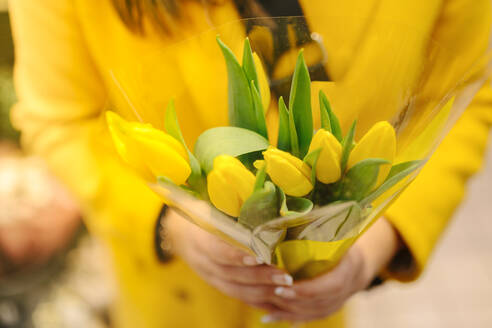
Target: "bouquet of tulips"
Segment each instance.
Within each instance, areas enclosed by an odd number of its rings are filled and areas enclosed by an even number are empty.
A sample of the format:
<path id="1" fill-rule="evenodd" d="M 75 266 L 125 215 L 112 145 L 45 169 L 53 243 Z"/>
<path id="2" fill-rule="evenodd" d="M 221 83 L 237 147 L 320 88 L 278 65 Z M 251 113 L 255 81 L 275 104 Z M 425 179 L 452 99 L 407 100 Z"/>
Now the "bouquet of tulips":
<path id="1" fill-rule="evenodd" d="M 253 254 L 266 263 L 282 267 L 297 279 L 311 277 L 333 267 L 355 241 L 407 187 L 487 77 L 490 58 L 455 59 L 429 40 L 429 53 L 417 52 L 412 44 L 418 40 L 417 30 L 391 22 L 377 21 L 382 30 L 373 30 L 366 41 L 374 47 L 347 54 L 352 44 L 339 36 L 339 29 L 333 28 L 313 32 L 302 16 L 232 21 L 168 48 L 147 54 L 163 64 L 158 67 L 143 58 L 127 73 L 116 67 L 112 71 L 117 93 L 113 103 L 127 119 L 133 111 L 134 120 L 127 120 L 112 112 L 107 112 L 107 123 L 117 151 L 123 160 L 146 180 L 151 188 L 171 207 L 192 222 Z M 346 25 L 343 18 L 325 18 L 340 28 Z M 156 94 L 148 85 L 163 85 Z M 275 102 L 271 94 L 284 95 Z M 408 34 L 415 37 L 397 38 L 393 36 Z M 167 104 L 165 115 L 159 110 Z"/>
<path id="2" fill-rule="evenodd" d="M 118 152 L 127 163 L 153 184 L 153 188 L 186 217 L 210 230 L 215 231 L 253 252 L 266 263 L 281 265 L 297 278 L 312 276 L 334 265 L 343 253 L 377 215 L 373 203 L 407 178 L 424 163 L 418 159 L 395 164 L 396 144 L 395 130 L 389 122 L 383 121 L 374 124 L 365 135 L 356 142 L 355 135 L 356 121 L 345 136 L 324 92 L 319 93 L 321 128 L 314 132 L 311 105 L 311 80 L 302 52 L 299 52 L 291 87 L 288 107 L 282 97 L 278 100 L 279 122 L 276 146 L 270 142 L 264 113 L 270 96 L 261 62 L 252 50 L 248 38 L 244 43 L 243 61 L 241 65 L 230 49 L 217 37 L 226 62 L 229 82 L 229 126 L 212 128 L 202 133 L 196 142 L 193 152 L 186 145 L 179 126 L 173 101 L 166 109 L 165 131 L 157 130 L 149 124 L 126 121 L 113 112 L 106 113 L 109 128 Z"/>

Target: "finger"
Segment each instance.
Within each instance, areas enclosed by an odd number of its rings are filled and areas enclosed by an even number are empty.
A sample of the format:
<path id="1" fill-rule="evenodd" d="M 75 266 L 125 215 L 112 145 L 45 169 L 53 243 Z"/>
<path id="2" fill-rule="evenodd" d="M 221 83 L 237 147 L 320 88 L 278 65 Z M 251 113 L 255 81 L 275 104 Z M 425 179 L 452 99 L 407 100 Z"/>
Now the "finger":
<path id="1" fill-rule="evenodd" d="M 264 265 L 256 267 L 240 267 L 217 265 L 213 265 L 211 268 L 218 277 L 228 281 L 245 284 L 260 285 L 268 285 L 277 286 L 281 285 L 286 286 L 291 286 L 293 283 L 293 278 L 284 272 L 273 267 Z"/>
<path id="2" fill-rule="evenodd" d="M 324 302 L 322 303 L 318 301 L 306 300 L 305 299 L 299 300 L 287 300 L 280 297 L 277 297 L 271 301 L 274 304 L 283 311 L 298 315 L 310 315 L 318 313 L 323 309 L 327 308 L 333 303 L 339 301 L 334 299 L 331 303 L 329 302 Z"/>
<path id="3" fill-rule="evenodd" d="M 271 303 L 249 303 L 247 304 L 255 308 L 263 310 L 267 312 L 273 313 L 274 312 L 281 312 L 282 310 L 273 304 Z"/>
<path id="4" fill-rule="evenodd" d="M 262 319 L 263 322 L 267 321 L 271 322 L 278 321 L 305 322 L 307 322 L 324 319 L 333 314 L 337 311 L 342 307 L 343 303 L 337 303 L 339 304 L 334 304 L 330 307 L 322 308 L 318 308 L 316 312 L 295 313 L 287 311 L 270 312 L 266 319 Z"/>
<path id="5" fill-rule="evenodd" d="M 316 315 L 321 312 L 325 313 L 334 310 L 336 310 L 339 305 L 344 303 L 344 299 L 330 297 L 325 300 L 321 301 L 315 300 L 288 300 L 281 298 L 277 297 L 271 302 L 273 303 L 284 312 L 289 312 L 293 314 L 306 315 Z"/>
<path id="6" fill-rule="evenodd" d="M 305 323 L 316 320 L 321 319 L 320 317 L 308 315 L 300 315 L 294 314 L 287 312 L 273 312 L 271 313 L 266 315 L 261 318 L 262 323 L 269 323 L 286 321 L 294 323 Z"/>
<path id="7" fill-rule="evenodd" d="M 195 245 L 198 249 L 198 251 L 203 252 L 215 262 L 222 265 L 239 266 L 253 266 L 262 264 L 263 262 L 257 258 L 234 246 L 228 244 L 217 237 L 209 233 L 205 233 L 200 236 L 200 241 L 195 243 Z"/>
<path id="8" fill-rule="evenodd" d="M 289 286 L 293 284 L 293 278 L 284 272 L 274 267 L 265 265 L 253 267 L 245 267 L 231 266 L 218 264 L 210 258 L 206 256 L 202 256 L 198 253 L 194 253 L 190 256 L 195 257 L 191 260 L 194 262 L 211 275 L 221 279 L 242 284 L 279 286 L 280 285 Z"/>
<path id="9" fill-rule="evenodd" d="M 308 299 L 324 300 L 328 295 L 333 295 L 337 297 L 342 297 L 347 294 L 347 297 L 349 295 L 351 290 L 356 290 L 353 287 L 362 271 L 361 264 L 355 259 L 356 255 L 353 254 L 355 248 L 352 248 L 337 266 L 332 270 L 313 279 L 296 282 L 292 288 L 292 292 L 288 291 L 283 291 L 289 295 L 296 294 L 295 298 Z"/>
<path id="10" fill-rule="evenodd" d="M 209 276 L 207 280 L 215 287 L 220 291 L 225 294 L 229 296 L 243 301 L 249 304 L 254 303 L 254 304 L 269 303 L 273 297 L 273 287 L 269 286 L 259 285 L 244 285 L 227 281 L 211 276 Z"/>

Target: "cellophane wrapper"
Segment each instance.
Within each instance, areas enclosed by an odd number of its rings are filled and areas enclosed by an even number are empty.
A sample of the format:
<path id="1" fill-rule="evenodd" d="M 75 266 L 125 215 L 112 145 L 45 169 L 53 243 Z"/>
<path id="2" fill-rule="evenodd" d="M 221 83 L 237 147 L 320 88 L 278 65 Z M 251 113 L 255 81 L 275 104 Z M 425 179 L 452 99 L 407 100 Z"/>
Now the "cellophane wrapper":
<path id="1" fill-rule="evenodd" d="M 139 55 L 131 69 L 120 69 L 116 63 L 110 72 L 113 78 L 112 105 L 119 108 L 126 119 L 148 123 L 162 130 L 166 105 L 171 99 L 175 100 L 178 118 L 187 143 L 192 146 L 200 133 L 212 127 L 227 126 L 228 84 L 226 65 L 215 38 L 219 35 L 240 60 L 245 37 L 249 37 L 253 49 L 261 59 L 269 79 L 272 101 L 267 113 L 267 123 L 275 126 L 276 105 L 279 95 L 287 98 L 298 51 L 303 48 L 312 81 L 312 103 L 315 128 L 319 128 L 320 122 L 318 91 L 323 90 L 328 98 L 345 134 L 353 120 L 357 120 L 356 141 L 377 121 L 385 120 L 393 124 L 397 137 L 397 154 L 395 163 L 422 159 L 421 166 L 386 192 L 370 196 L 360 202 L 350 201 L 338 202 L 315 208 L 306 215 L 299 217 L 280 217 L 253 228 L 248 228 L 220 212 L 208 202 L 197 198 L 177 187 L 167 183 L 153 183 L 148 185 L 163 198 L 167 204 L 193 223 L 256 256 L 266 263 L 280 266 L 299 279 L 312 277 L 333 267 L 356 240 L 397 198 L 413 180 L 489 76 L 490 60 L 488 49 L 466 56 L 459 56 L 442 46 L 418 26 L 407 26 L 391 20 L 372 18 L 370 24 L 361 28 L 360 16 L 344 17 L 326 15 L 324 28 L 317 29 L 317 24 L 304 17 L 263 18 L 238 20 L 214 26 L 212 16 L 209 30 L 180 35 L 175 41 L 149 47 L 148 51 Z M 346 29 L 359 27 L 356 39 L 346 38 Z"/>

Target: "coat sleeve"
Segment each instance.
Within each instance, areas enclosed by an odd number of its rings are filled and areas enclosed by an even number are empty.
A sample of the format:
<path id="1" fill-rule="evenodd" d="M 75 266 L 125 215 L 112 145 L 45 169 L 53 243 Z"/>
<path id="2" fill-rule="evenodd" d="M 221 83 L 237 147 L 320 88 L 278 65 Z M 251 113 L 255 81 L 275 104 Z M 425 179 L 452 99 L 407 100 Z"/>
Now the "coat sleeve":
<path id="1" fill-rule="evenodd" d="M 51 168 L 72 191 L 83 207 L 85 221 L 91 231 L 111 244 L 132 245 L 131 249 L 144 261 L 157 261 L 153 249 L 154 227 L 162 203 L 139 178 L 122 165 L 114 150 L 102 115 L 106 102 L 106 92 L 79 27 L 75 6 L 72 0 L 46 0 L 40 1 L 17 0 L 9 2 L 15 45 L 16 59 L 14 76 L 18 100 L 12 112 L 12 122 L 22 132 L 22 143 L 28 151 L 44 158 Z"/>
<path id="2" fill-rule="evenodd" d="M 487 142 L 492 121 L 492 89 L 488 81 L 443 141 L 416 179 L 393 205 L 387 210 L 386 217 L 396 227 L 407 247 L 405 251 L 398 255 L 393 263 L 383 274 L 402 281 L 410 281 L 416 279 L 423 270 L 436 243 L 465 194 L 467 180 L 480 169 L 487 146 Z M 435 62 L 437 66 L 429 79 L 427 92 L 441 93 L 445 87 L 439 81 L 446 75 L 446 81 L 453 81 L 451 69 L 461 75 L 472 63 L 485 54 L 489 46 L 490 30 L 490 1 L 483 1 L 451 0 L 443 2 L 442 13 L 432 37 L 445 50 Z"/>
<path id="3" fill-rule="evenodd" d="M 400 253 L 385 274 L 402 281 L 410 281 L 416 279 L 423 270 L 434 247 L 457 207 L 464 198 L 467 180 L 480 169 L 487 146 L 487 142 L 492 121 L 492 89 L 489 83 L 478 93 L 473 102 L 446 137 L 413 183 L 403 192 L 401 196 L 387 211 L 386 218 L 396 227 L 407 247 L 407 252 Z"/>

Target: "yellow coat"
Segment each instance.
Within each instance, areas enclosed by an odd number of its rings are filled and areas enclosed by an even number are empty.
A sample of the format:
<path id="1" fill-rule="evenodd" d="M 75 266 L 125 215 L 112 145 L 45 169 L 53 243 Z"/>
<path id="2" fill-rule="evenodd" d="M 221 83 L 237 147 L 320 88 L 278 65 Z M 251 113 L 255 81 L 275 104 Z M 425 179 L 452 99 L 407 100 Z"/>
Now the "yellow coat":
<path id="1" fill-rule="evenodd" d="M 185 137 L 190 143 L 205 128 L 227 124 L 226 104 L 223 98 L 225 81 L 210 82 L 204 74 L 196 74 L 195 67 L 206 66 L 211 77 L 224 76 L 224 65 L 215 48 L 208 53 L 193 42 L 168 49 L 178 40 L 150 35 L 143 38 L 129 32 L 119 20 L 108 0 L 15 0 L 10 2 L 16 49 L 15 78 L 19 99 L 12 116 L 14 122 L 21 130 L 24 145 L 31 151 L 43 156 L 81 202 L 89 229 L 109 247 L 120 288 L 114 312 L 116 327 L 257 327 L 260 313 L 224 296 L 201 280 L 180 259 L 168 264 L 159 263 L 154 251 L 154 229 L 161 202 L 137 177 L 121 164 L 113 149 L 102 117 L 109 104 L 127 119 L 135 119 L 132 110 L 112 80 L 112 74 L 122 81 L 121 86 L 145 119 L 161 127 L 164 114 L 147 108 L 163 108 L 171 98 L 176 98 L 178 114 Z M 357 116 L 368 122 L 390 115 L 399 99 L 392 84 L 406 83 L 417 76 L 422 50 L 431 46 L 424 41 L 431 36 L 450 51 L 438 58 L 436 72 L 429 83 L 435 87 L 440 77 L 448 73 L 451 59 L 459 56 L 462 67 L 453 68 L 457 75 L 488 47 L 490 27 L 490 4 L 488 0 L 379 0 L 332 1 L 328 0 L 303 0 L 302 5 L 312 30 L 329 31 L 344 25 L 336 32 L 346 46 L 341 49 L 326 47 L 334 64 L 333 77 L 344 73 L 351 54 L 382 54 L 375 62 L 349 61 L 357 75 L 380 77 L 378 68 L 392 60 L 371 40 L 359 48 L 361 36 L 384 27 L 371 22 L 376 16 L 420 29 L 420 37 L 408 38 L 407 51 L 412 54 L 403 73 L 397 69 L 391 84 L 374 86 L 373 80 L 356 79 L 357 98 L 345 95 L 345 99 L 359 99 L 350 106 L 352 112 L 342 122 L 345 128 L 352 117 Z M 402 280 L 414 280 L 422 270 L 438 238 L 464 194 L 466 180 L 480 168 L 492 117 L 492 91 L 485 87 L 448 136 L 415 182 L 386 214 L 397 228 L 412 254 L 414 267 L 401 272 L 387 272 L 390 276 Z M 237 19 L 237 14 L 228 2 L 206 14 L 197 2 L 189 2 L 187 12 L 194 23 L 186 25 L 185 34 L 194 35 L 209 28 L 211 23 L 218 25 Z M 337 315 L 330 319 L 308 325 L 308 327 L 340 327 L 343 318 Z M 364 106 L 381 109 L 368 118 L 360 109 Z M 364 95 L 377 92 L 381 97 L 371 97 L 373 103 L 364 103 Z M 442 92 L 439 88 L 428 88 L 427 92 Z M 233 41 L 224 33 L 225 41 Z M 275 114 L 269 114 L 271 120 L 275 121 Z M 325 19 L 328 12 L 334 19 Z"/>

